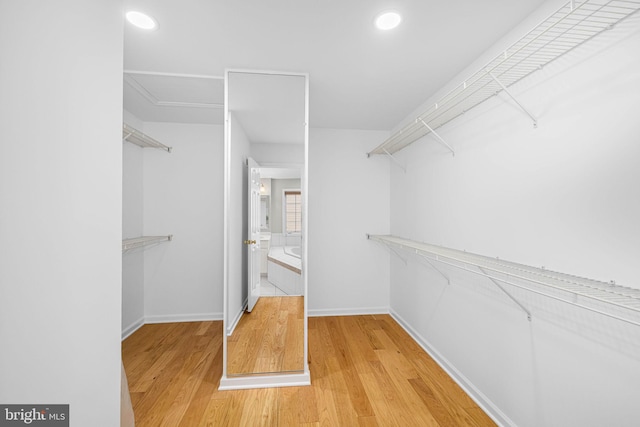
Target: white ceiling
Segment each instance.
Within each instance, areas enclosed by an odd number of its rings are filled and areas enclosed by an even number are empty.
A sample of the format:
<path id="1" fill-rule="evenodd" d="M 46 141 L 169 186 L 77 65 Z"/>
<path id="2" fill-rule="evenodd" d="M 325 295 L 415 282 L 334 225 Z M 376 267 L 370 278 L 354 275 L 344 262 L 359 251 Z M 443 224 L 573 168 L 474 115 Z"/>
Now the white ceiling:
<path id="1" fill-rule="evenodd" d="M 229 72 L 227 83 L 229 87 L 228 107 L 243 128 L 249 141 L 256 143 L 304 144 L 305 139 L 305 102 L 306 80 L 304 76 L 260 73 L 249 73 L 241 71 Z"/>
<path id="2" fill-rule="evenodd" d="M 144 11 L 157 19 L 160 28 L 148 33 L 125 24 L 124 70 L 223 77 L 225 69 L 235 68 L 309 73 L 310 79 L 310 127 L 390 130 L 435 92 L 544 2 L 544 0 L 202 0 L 125 0 L 126 9 Z M 130 73 L 125 81 L 125 108 L 145 121 L 222 123 L 222 80 L 214 79 L 138 75 Z M 374 29 L 373 20 L 378 11 L 394 8 L 403 14 L 402 25 L 389 33 Z"/>

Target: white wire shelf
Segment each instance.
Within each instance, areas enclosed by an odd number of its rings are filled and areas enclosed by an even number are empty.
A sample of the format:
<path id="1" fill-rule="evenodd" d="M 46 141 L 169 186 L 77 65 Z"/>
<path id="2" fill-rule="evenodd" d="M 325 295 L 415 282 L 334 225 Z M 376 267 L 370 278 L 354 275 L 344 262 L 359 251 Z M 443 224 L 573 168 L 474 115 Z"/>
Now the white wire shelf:
<path id="1" fill-rule="evenodd" d="M 122 251 L 125 252 L 134 249 L 153 244 L 162 243 L 162 242 L 171 241 L 174 235 L 168 235 L 166 236 L 143 236 L 134 238 L 124 239 L 122 241 Z"/>
<path id="2" fill-rule="evenodd" d="M 161 143 L 147 135 L 134 128 L 130 126 L 123 122 L 123 139 L 129 142 L 144 148 L 155 148 L 163 150 L 171 154 L 172 148 Z"/>
<path id="3" fill-rule="evenodd" d="M 500 54 L 437 101 L 413 121 L 402 128 L 368 154 L 393 154 L 426 135 L 430 132 L 453 152 L 450 146 L 437 134 L 435 130 L 503 90 L 531 117 L 536 127 L 536 119 L 508 92 L 508 87 L 536 71 L 605 30 L 611 28 L 640 9 L 640 0 L 575 0 L 568 2 Z"/>
<path id="4" fill-rule="evenodd" d="M 417 255 L 427 260 L 430 265 L 448 280 L 447 275 L 437 268 L 438 264 L 449 266 L 488 278 L 521 308 L 531 320 L 531 313 L 521 302 L 514 298 L 503 284 L 521 289 L 632 324 L 640 326 L 640 289 L 632 288 L 576 276 L 511 262 L 448 248 L 427 244 L 389 235 L 366 235 L 369 239 L 383 244 L 401 258 L 399 251 Z"/>

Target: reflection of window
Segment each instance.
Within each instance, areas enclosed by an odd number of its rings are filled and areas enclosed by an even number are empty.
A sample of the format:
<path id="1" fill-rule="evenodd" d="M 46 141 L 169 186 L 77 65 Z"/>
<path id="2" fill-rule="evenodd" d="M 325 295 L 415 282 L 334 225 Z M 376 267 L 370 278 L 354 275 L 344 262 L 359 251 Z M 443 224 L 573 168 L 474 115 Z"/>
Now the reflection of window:
<path id="1" fill-rule="evenodd" d="M 293 233 L 301 233 L 302 223 L 302 199 L 300 190 L 284 190 L 284 208 L 285 228 L 284 232 L 288 234 Z"/>

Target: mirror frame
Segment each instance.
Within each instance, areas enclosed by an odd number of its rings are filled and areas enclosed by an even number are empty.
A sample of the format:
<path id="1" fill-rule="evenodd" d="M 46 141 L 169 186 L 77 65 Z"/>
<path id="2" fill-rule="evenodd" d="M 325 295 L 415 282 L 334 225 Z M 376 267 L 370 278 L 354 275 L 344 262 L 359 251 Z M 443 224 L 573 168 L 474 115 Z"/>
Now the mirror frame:
<path id="1" fill-rule="evenodd" d="M 223 240 L 224 250 L 223 273 L 223 367 L 219 390 L 243 389 L 310 385 L 311 381 L 308 360 L 308 211 L 308 203 L 309 199 L 308 186 L 309 130 L 309 73 L 302 73 L 245 69 L 225 69 L 224 101 L 224 208 L 223 221 L 224 225 Z M 304 146 L 304 162 L 301 178 L 301 187 L 303 199 L 302 238 L 302 272 L 304 299 L 304 333 L 303 370 L 295 373 L 280 373 L 251 374 L 227 377 L 227 358 L 228 342 L 227 323 L 229 307 L 228 297 L 229 291 L 229 245 L 231 237 L 241 239 L 241 236 L 230 236 L 229 224 L 230 208 L 231 170 L 231 149 L 229 113 L 229 73 L 239 73 L 303 77 L 305 81 Z"/>

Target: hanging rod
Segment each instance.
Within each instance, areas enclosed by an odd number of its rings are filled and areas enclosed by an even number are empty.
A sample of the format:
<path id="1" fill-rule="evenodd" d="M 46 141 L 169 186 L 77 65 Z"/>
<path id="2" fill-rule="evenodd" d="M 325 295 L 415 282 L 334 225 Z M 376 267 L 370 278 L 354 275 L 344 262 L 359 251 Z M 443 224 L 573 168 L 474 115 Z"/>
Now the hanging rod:
<path id="1" fill-rule="evenodd" d="M 163 144 L 125 123 L 123 123 L 123 139 L 129 142 L 144 148 L 155 148 L 164 150 L 171 154 L 173 148 Z"/>
<path id="2" fill-rule="evenodd" d="M 536 71 L 602 32 L 611 28 L 631 15 L 640 10 L 640 0 L 573 0 L 566 3 L 518 40 L 450 91 L 417 117 L 367 154 L 385 154 L 385 150 L 393 154 L 495 95 Z M 535 124 L 535 117 L 527 112 L 531 116 Z M 423 122 L 429 125 L 424 127 Z"/>
<path id="3" fill-rule="evenodd" d="M 529 292 L 559 301 L 635 325 L 640 326 L 640 317 L 640 289 L 631 288 L 618 285 L 613 281 L 608 283 L 549 270 L 506 261 L 499 259 L 419 242 L 388 235 L 366 235 L 369 239 L 394 248 L 405 250 L 410 253 L 414 253 L 430 260 L 488 278 L 496 284 L 500 282 Z M 516 302 L 531 318 L 530 312 L 509 294 L 510 298 Z M 622 310 L 626 316 L 619 315 Z M 505 288 L 498 286 L 505 292 Z M 561 296 L 552 292 L 559 292 Z"/>
<path id="4" fill-rule="evenodd" d="M 143 236 L 134 238 L 124 239 L 122 241 L 122 251 L 125 252 L 134 249 L 153 244 L 155 244 L 167 241 L 172 241 L 174 235 L 168 235 L 166 236 Z"/>

